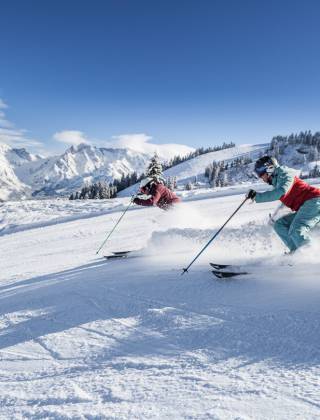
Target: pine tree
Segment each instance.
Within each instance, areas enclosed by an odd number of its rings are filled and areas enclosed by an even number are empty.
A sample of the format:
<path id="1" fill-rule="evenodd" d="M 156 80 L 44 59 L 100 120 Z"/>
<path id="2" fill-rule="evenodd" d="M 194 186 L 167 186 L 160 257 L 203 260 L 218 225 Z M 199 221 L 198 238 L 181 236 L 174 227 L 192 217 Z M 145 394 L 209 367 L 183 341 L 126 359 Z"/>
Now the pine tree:
<path id="1" fill-rule="evenodd" d="M 99 190 L 98 184 L 95 183 L 93 184 L 89 187 L 89 191 L 88 195 L 89 199 L 96 199 L 98 198 Z"/>
<path id="2" fill-rule="evenodd" d="M 168 177 L 165 182 L 165 185 L 172 191 L 174 188 L 173 183 L 173 179 L 172 177 Z"/>
<path id="3" fill-rule="evenodd" d="M 210 183 L 213 188 L 217 186 L 218 186 L 218 182 L 220 170 L 221 169 L 219 163 L 218 163 L 215 161 L 214 160 L 212 165 L 213 167 L 211 175 Z"/>
<path id="4" fill-rule="evenodd" d="M 146 172 L 146 176 L 149 177 L 158 179 L 162 177 L 162 166 L 160 162 L 159 163 L 159 158 L 157 154 L 155 153 L 151 160 Z"/>
<path id="5" fill-rule="evenodd" d="M 193 189 L 193 186 L 191 182 L 189 182 L 185 185 L 185 189 L 189 191 Z"/>
<path id="6" fill-rule="evenodd" d="M 117 194 L 117 186 L 113 185 L 110 184 L 109 187 L 110 194 L 110 198 L 115 198 Z"/>
<path id="7" fill-rule="evenodd" d="M 104 182 L 103 184 L 99 183 L 100 185 L 99 192 L 99 196 L 98 194 L 99 199 L 109 199 L 110 197 L 110 189 Z"/>

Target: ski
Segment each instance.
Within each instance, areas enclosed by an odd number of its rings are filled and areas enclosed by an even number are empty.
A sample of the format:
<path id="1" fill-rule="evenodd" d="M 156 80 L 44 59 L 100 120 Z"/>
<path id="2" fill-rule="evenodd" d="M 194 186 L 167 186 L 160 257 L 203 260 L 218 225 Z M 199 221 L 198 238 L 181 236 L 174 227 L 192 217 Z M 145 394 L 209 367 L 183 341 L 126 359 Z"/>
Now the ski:
<path id="1" fill-rule="evenodd" d="M 229 278 L 236 277 L 236 276 L 249 274 L 248 272 L 244 271 L 244 269 L 240 266 L 233 265 L 229 264 L 224 264 L 210 263 L 210 266 L 215 269 L 211 271 L 216 277 L 221 278 Z"/>
<path id="2" fill-rule="evenodd" d="M 228 264 L 222 264 L 210 263 L 210 264 L 214 269 L 219 270 L 224 269 L 230 267 L 232 267 L 232 265 Z"/>
<path id="3" fill-rule="evenodd" d="M 103 257 L 108 260 L 115 259 L 122 259 L 127 258 L 129 257 L 126 254 L 122 255 L 107 255 Z"/>
<path id="4" fill-rule="evenodd" d="M 103 257 L 109 260 L 112 259 L 116 259 L 127 258 L 129 253 L 133 251 L 118 251 L 116 252 L 112 252 L 112 255 L 106 255 Z"/>
<path id="5" fill-rule="evenodd" d="M 250 273 L 246 272 L 236 272 L 228 271 L 212 270 L 212 273 L 218 278 L 230 278 L 235 277 L 241 275 L 246 275 Z"/>
<path id="6" fill-rule="evenodd" d="M 216 270 L 223 270 L 235 272 L 243 271 L 245 266 L 241 265 L 224 264 L 210 263 L 210 266 Z"/>

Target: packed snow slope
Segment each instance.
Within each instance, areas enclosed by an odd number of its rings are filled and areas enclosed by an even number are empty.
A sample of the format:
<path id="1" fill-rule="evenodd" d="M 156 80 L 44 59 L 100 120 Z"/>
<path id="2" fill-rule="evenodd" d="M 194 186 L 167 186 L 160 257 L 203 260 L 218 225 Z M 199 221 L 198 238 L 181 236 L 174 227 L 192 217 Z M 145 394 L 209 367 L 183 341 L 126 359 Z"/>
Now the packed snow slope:
<path id="1" fill-rule="evenodd" d="M 209 190 L 183 193 L 184 202 L 168 213 L 155 208 L 131 207 L 101 254 L 95 255 L 96 250 L 128 204 L 128 198 L 86 203 L 77 209 L 65 201 L 49 202 L 10 203 L 10 228 L 4 224 L 0 237 L 0 419 L 7 419 L 302 419 L 317 419 L 320 414 L 319 378 L 320 370 L 320 290 L 319 271 L 320 233 L 316 230 L 311 248 L 301 250 L 292 258 L 282 257 L 283 247 L 267 223 L 269 213 L 276 209 L 277 203 L 244 205 L 219 236 L 183 277 L 180 272 L 243 200 L 243 187 L 220 189 L 219 195 Z M 250 274 L 231 280 L 217 280 L 210 271 L 209 261 L 243 264 Z M 136 250 L 127 260 L 106 261 L 101 255 L 124 249 Z"/>

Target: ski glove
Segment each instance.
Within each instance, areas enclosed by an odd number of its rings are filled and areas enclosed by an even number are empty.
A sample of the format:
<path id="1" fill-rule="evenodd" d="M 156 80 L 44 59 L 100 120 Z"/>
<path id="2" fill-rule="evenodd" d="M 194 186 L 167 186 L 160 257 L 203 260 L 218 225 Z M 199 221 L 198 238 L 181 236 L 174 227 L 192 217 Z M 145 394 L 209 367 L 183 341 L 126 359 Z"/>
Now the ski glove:
<path id="1" fill-rule="evenodd" d="M 252 189 L 250 189 L 247 194 L 246 196 L 248 199 L 252 199 L 252 200 L 254 199 L 256 195 L 256 191 Z"/>

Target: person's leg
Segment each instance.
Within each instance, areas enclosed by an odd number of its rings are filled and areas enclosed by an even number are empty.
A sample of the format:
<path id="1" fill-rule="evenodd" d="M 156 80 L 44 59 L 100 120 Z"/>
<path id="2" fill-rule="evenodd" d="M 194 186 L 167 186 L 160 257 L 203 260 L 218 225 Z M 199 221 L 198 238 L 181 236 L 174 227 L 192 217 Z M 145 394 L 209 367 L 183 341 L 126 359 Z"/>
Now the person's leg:
<path id="1" fill-rule="evenodd" d="M 295 244 L 292 240 L 289 235 L 289 231 L 291 224 L 295 217 L 296 213 L 292 213 L 284 216 L 278 219 L 274 224 L 274 229 L 278 235 L 289 249 L 290 251 L 294 251 L 297 248 Z"/>
<path id="2" fill-rule="evenodd" d="M 308 243 L 310 240 L 309 236 L 310 230 L 314 228 L 320 221 L 320 198 L 314 198 L 316 199 L 307 200 L 300 208 L 291 224 L 289 231 L 289 237 L 294 243 L 297 248 L 304 244 Z"/>

